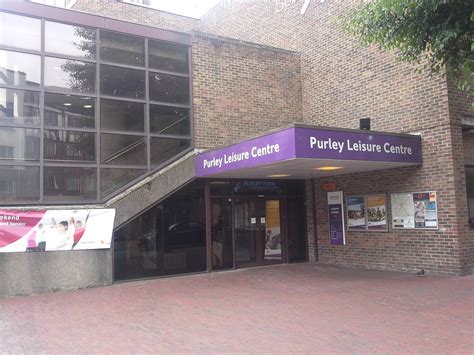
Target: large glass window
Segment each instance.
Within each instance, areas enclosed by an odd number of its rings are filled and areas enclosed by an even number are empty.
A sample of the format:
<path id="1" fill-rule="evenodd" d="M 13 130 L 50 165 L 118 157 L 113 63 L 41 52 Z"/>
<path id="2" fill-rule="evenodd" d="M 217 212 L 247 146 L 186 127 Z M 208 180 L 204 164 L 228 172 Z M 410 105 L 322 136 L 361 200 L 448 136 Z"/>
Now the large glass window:
<path id="1" fill-rule="evenodd" d="M 149 41 L 149 64 L 150 68 L 159 70 L 176 72 L 183 73 L 188 73 L 189 71 L 188 51 L 186 47 L 155 41 Z"/>
<path id="2" fill-rule="evenodd" d="M 129 102 L 116 100 L 102 99 L 101 102 L 101 129 L 124 131 L 131 131 L 144 132 L 144 104 L 142 103 Z"/>
<path id="3" fill-rule="evenodd" d="M 40 133 L 39 129 L 28 128 L 0 127 L 0 159 L 31 161 L 39 161 Z"/>
<path id="4" fill-rule="evenodd" d="M 6 13 L 0 13 L 0 45 L 31 50 L 39 51 L 41 47 L 41 21 L 38 19 L 22 16 Z"/>
<path id="5" fill-rule="evenodd" d="M 9 85 L 35 87 L 39 87 L 40 83 L 40 79 L 41 57 L 37 55 L 22 53 L 11 51 L 0 50 L 0 85 L 4 84 Z"/>
<path id="6" fill-rule="evenodd" d="M 96 200 L 96 180 L 97 168 L 66 167 L 45 167 L 44 170 L 43 186 L 44 192 L 44 200 L 47 201 L 63 202 L 74 201 L 91 201 Z"/>
<path id="7" fill-rule="evenodd" d="M 204 187 L 202 181 L 195 181 L 177 192 L 163 202 L 139 216 L 114 233 L 114 276 L 116 280 L 120 280 L 204 271 L 206 270 L 206 231 L 205 224 Z"/>
<path id="8" fill-rule="evenodd" d="M 18 202 L 37 202 L 39 199 L 39 167 L 25 166 L 16 166 L 0 165 L 0 200 L 2 204 Z"/>
<path id="9" fill-rule="evenodd" d="M 47 126 L 81 128 L 95 128 L 95 99 L 90 97 L 84 96 L 65 95 L 59 94 L 45 93 L 44 106 L 45 107 L 44 112 L 45 116 L 44 119 L 46 127 Z"/>
<path id="10" fill-rule="evenodd" d="M 101 94 L 105 95 L 143 99 L 145 94 L 145 72 L 141 70 L 129 69 L 106 65 L 101 65 L 101 77 L 100 81 L 101 89 Z"/>
<path id="11" fill-rule="evenodd" d="M 113 32 L 101 31 L 100 50 L 101 60 L 111 62 L 136 66 L 144 66 L 145 63 L 144 58 L 144 40 L 145 39 Z"/>
<path id="12" fill-rule="evenodd" d="M 182 108 L 158 105 L 150 105 L 150 132 L 156 134 L 190 136 L 190 110 Z"/>
<path id="13" fill-rule="evenodd" d="M 0 173 L 5 171 L 9 182 L 0 187 L 0 200 L 13 204 L 26 201 L 38 203 L 55 203 L 98 202 L 109 197 L 179 156 L 191 148 L 191 109 L 189 67 L 189 46 L 182 45 L 101 29 L 60 22 L 47 18 L 36 18 L 0 12 Z M 45 182 L 42 188 L 38 187 L 39 181 Z"/>
<path id="14" fill-rule="evenodd" d="M 95 93 L 95 75 L 96 71 L 94 63 L 49 57 L 46 57 L 44 69 L 45 71 L 45 87 L 47 90 L 62 91 L 68 91 L 82 93 Z"/>
<path id="15" fill-rule="evenodd" d="M 159 73 L 149 73 L 150 87 L 150 100 L 168 103 L 183 104 L 190 104 L 189 78 Z"/>
<path id="16" fill-rule="evenodd" d="M 95 133 L 71 131 L 59 130 L 44 130 L 44 157 L 49 160 L 78 161 L 87 161 L 91 162 L 95 161 Z"/>
<path id="17" fill-rule="evenodd" d="M 40 115 L 39 96 L 39 92 L 32 91 L 5 89 L 0 88 L 0 124 L 23 124 L 40 125 Z"/>
<path id="18" fill-rule="evenodd" d="M 152 137 L 150 143 L 151 159 L 151 163 L 153 166 L 157 166 L 172 158 L 174 156 L 185 150 L 191 146 L 191 139 L 172 138 Z"/>
<path id="19" fill-rule="evenodd" d="M 146 166 L 146 138 L 142 136 L 113 134 L 101 134 L 101 164 L 122 165 L 137 165 Z"/>
<path id="20" fill-rule="evenodd" d="M 93 29 L 46 21 L 45 24 L 45 52 L 77 57 L 96 59 L 96 31 Z"/>

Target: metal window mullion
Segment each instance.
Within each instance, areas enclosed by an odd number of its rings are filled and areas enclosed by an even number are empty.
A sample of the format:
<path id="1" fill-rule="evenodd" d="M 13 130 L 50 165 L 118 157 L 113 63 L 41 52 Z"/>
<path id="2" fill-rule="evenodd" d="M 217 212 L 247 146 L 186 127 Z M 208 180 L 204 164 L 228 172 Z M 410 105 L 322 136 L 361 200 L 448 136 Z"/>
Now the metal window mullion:
<path id="1" fill-rule="evenodd" d="M 75 132 L 94 133 L 96 132 L 96 130 L 92 128 L 81 128 L 69 127 L 53 126 L 49 126 L 45 125 L 44 128 L 46 130 L 53 130 L 62 131 Z M 27 128 L 35 128 L 30 126 L 30 127 Z"/>
<path id="2" fill-rule="evenodd" d="M 65 89 L 64 90 L 56 89 L 50 90 L 52 89 L 46 89 L 45 87 L 44 91 L 49 94 L 67 95 L 83 97 L 95 98 L 97 96 L 93 93 L 85 93 L 77 92 Z"/>
<path id="3" fill-rule="evenodd" d="M 152 137 L 160 138 L 177 139 L 192 140 L 192 136 L 190 135 L 184 136 L 180 135 L 166 134 L 159 134 L 153 133 L 149 135 Z"/>
<path id="4" fill-rule="evenodd" d="M 101 127 L 101 116 L 100 112 L 101 104 L 101 96 L 100 73 L 100 30 L 96 28 L 96 75 L 95 81 L 96 96 L 95 115 L 96 143 L 96 161 L 97 165 L 96 178 L 96 186 L 97 194 L 96 196 L 97 202 L 101 202 L 101 171 L 100 167 L 101 145 L 100 129 Z"/>
<path id="5" fill-rule="evenodd" d="M 189 70 L 188 68 L 189 78 L 189 95 L 190 99 L 189 106 L 190 107 L 189 118 L 190 131 L 191 139 L 191 147 L 193 147 L 193 149 L 195 145 L 194 132 L 194 119 L 193 98 L 192 76 L 193 72 L 192 63 L 192 46 L 188 47 L 188 62 Z"/>
<path id="6" fill-rule="evenodd" d="M 171 71 L 162 70 L 156 69 L 150 69 L 151 72 L 154 73 L 164 74 L 169 75 L 183 77 L 189 78 L 190 76 L 190 74 Z"/>
<path id="7" fill-rule="evenodd" d="M 23 85 L 16 85 L 4 84 L 0 84 L 0 88 L 2 89 L 19 90 L 28 91 L 41 92 L 41 88 L 40 86 L 36 87 L 27 86 Z"/>
<path id="8" fill-rule="evenodd" d="M 129 102 L 138 103 L 145 103 L 146 101 L 146 99 L 140 99 L 128 97 L 119 96 L 105 95 L 101 94 L 101 97 L 105 99 L 112 100 Z"/>
<path id="9" fill-rule="evenodd" d="M 44 203 L 44 120 L 45 114 L 44 97 L 45 69 L 44 71 L 45 63 L 45 20 L 41 19 L 41 57 L 40 61 L 41 65 L 40 72 L 40 100 L 39 104 L 40 108 L 40 153 L 39 190 L 39 194 L 40 204 Z"/>
<path id="10" fill-rule="evenodd" d="M 68 60 L 77 61 L 88 63 L 96 63 L 96 60 L 94 59 L 87 58 L 81 57 L 77 57 L 64 54 L 57 53 L 45 52 L 44 55 L 49 58 L 64 59 Z"/>
<path id="11" fill-rule="evenodd" d="M 40 55 L 42 54 L 41 51 L 37 51 L 23 48 L 19 48 L 11 47 L 3 45 L 0 45 L 0 50 L 15 52 L 29 54 Z"/>
<path id="12" fill-rule="evenodd" d="M 146 137 L 147 171 L 150 172 L 151 170 L 151 147 L 150 126 L 150 117 L 149 113 L 150 109 L 149 86 L 149 60 L 148 56 L 149 52 L 148 47 L 148 38 L 145 38 L 145 101 L 146 99 L 145 108 L 145 126 L 144 124 Z"/>
<path id="13" fill-rule="evenodd" d="M 150 100 L 150 104 L 154 105 L 170 107 L 173 107 L 187 109 L 191 109 L 191 105 L 189 104 L 187 104 L 173 103 Z"/>

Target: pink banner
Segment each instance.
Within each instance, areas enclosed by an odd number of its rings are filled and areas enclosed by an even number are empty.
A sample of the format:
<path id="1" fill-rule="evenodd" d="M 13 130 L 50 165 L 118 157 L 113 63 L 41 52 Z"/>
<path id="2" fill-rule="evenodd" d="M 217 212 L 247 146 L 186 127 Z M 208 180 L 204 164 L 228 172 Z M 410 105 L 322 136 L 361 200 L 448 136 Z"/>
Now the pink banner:
<path id="1" fill-rule="evenodd" d="M 34 210 L 30 211 L 14 210 L 0 210 L 0 253 L 67 250 L 102 249 L 110 248 L 115 214 L 115 209 L 88 209 L 86 210 Z"/>

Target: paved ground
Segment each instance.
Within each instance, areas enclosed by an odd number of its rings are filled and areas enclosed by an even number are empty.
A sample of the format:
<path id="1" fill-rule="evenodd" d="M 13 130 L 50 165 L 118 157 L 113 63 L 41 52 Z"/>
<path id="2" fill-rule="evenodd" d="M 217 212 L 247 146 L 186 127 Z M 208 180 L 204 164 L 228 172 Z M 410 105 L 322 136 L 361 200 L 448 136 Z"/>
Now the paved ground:
<path id="1" fill-rule="evenodd" d="M 299 264 L 270 267 L 121 284 L 110 287 L 5 299 L 0 299 L 0 353 L 69 353 L 73 352 L 120 353 L 218 352 L 271 353 L 279 352 L 304 353 L 435 353 L 474 354 L 474 277 L 452 278 L 430 277 L 417 277 L 405 274 L 340 268 L 310 264 Z"/>

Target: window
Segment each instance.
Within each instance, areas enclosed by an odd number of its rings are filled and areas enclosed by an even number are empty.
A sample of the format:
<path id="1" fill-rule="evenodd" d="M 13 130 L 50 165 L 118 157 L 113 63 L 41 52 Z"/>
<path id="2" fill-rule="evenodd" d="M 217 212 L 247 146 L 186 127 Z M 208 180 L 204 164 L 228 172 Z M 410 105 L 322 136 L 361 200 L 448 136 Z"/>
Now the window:
<path id="1" fill-rule="evenodd" d="M 96 58 L 96 31 L 92 29 L 53 22 L 45 21 L 45 50 L 46 52 L 76 57 L 94 59 Z"/>
<path id="2" fill-rule="evenodd" d="M 0 13 L 0 44 L 4 46 L 39 51 L 41 48 L 41 21 L 38 19 L 22 16 L 6 13 Z"/>
<path id="3" fill-rule="evenodd" d="M 474 167 L 468 166 L 470 167 L 466 167 L 466 181 L 467 197 L 468 201 L 469 217 L 469 225 L 471 229 L 474 229 Z"/>
<path id="4" fill-rule="evenodd" d="M 39 87 L 40 83 L 40 74 L 41 60 L 40 56 L 29 54 L 10 51 L 0 50 L 0 85 L 9 85 L 29 87 Z"/>
<path id="5" fill-rule="evenodd" d="M 49 18 L 36 18 L 0 12 L 0 173 L 7 177 L 6 182 L 0 175 L 0 184 L 6 187 L 0 191 L 0 200 L 11 204 L 32 203 L 66 203 L 98 202 L 113 195 L 164 164 L 173 160 L 191 148 L 191 107 L 189 65 L 189 47 L 134 35 L 55 21 Z M 65 0 L 36 0 L 47 5 L 66 7 L 75 2 Z M 41 180 L 43 184 L 41 189 L 37 186 Z"/>

